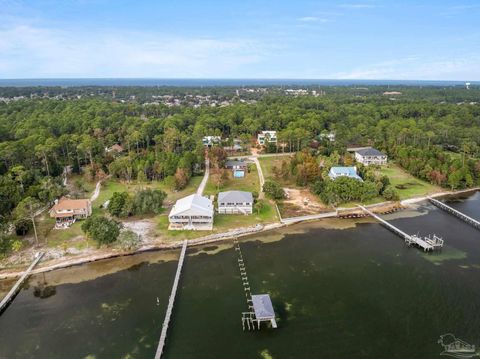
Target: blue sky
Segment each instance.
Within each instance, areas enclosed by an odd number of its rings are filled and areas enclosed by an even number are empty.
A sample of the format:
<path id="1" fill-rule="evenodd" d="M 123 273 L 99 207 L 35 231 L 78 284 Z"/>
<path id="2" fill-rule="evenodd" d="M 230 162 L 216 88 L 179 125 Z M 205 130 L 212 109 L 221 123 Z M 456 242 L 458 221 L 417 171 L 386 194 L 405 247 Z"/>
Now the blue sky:
<path id="1" fill-rule="evenodd" d="M 480 1 L 471 0 L 377 1 L 373 0 L 319 1 L 229 0 L 201 1 L 169 0 L 146 1 L 68 0 L 0 0 L 0 78 L 113 77 L 202 78 L 270 78 L 377 79 L 480 80 Z"/>

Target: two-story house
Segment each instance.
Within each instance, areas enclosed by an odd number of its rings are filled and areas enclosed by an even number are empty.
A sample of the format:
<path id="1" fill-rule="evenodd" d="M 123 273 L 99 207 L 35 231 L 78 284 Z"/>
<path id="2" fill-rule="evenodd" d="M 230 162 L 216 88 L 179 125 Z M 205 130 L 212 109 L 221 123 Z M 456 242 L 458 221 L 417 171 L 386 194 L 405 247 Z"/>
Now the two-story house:
<path id="1" fill-rule="evenodd" d="M 246 214 L 244 215 L 252 214 L 253 210 L 253 197 L 252 193 L 243 191 L 227 191 L 225 192 L 220 192 L 217 199 L 218 205 L 218 213 L 223 214 Z"/>
<path id="2" fill-rule="evenodd" d="M 71 226 L 77 219 L 84 219 L 88 217 L 92 214 L 92 205 L 90 199 L 72 199 L 63 197 L 55 203 L 55 204 L 49 211 L 51 217 L 56 218 L 55 228 L 59 229 L 63 228 L 67 228 Z"/>
<path id="3" fill-rule="evenodd" d="M 367 166 L 372 164 L 377 165 L 386 165 L 387 163 L 387 155 L 381 152 L 374 148 L 367 148 L 363 149 L 360 149 L 355 151 L 355 157 L 356 161 L 363 164 Z"/>

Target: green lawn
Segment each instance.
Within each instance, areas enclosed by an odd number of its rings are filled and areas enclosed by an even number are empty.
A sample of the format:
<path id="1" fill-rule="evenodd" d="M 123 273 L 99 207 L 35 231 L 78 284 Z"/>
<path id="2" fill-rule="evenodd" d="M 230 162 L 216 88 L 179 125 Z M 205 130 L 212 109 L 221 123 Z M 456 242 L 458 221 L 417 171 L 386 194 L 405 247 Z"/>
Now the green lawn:
<path id="1" fill-rule="evenodd" d="M 196 192 L 198 187 L 202 180 L 203 176 L 193 176 L 190 180 L 187 186 L 182 190 L 178 191 L 174 190 L 170 187 L 163 181 L 150 182 L 153 188 L 161 189 L 167 193 L 167 201 L 171 201 L 174 202 L 180 198 L 190 195 Z"/>
<path id="2" fill-rule="evenodd" d="M 231 170 L 227 170 L 229 178 L 225 182 L 224 184 L 220 186 L 219 190 L 217 190 L 217 186 L 213 183 L 212 176 L 210 176 L 204 191 L 204 195 L 208 196 L 211 195 L 217 195 L 219 192 L 224 191 L 235 190 L 251 192 L 259 192 L 260 190 L 259 179 L 256 167 L 253 163 L 250 167 L 250 172 L 247 172 L 244 178 L 234 178 Z"/>
<path id="3" fill-rule="evenodd" d="M 112 179 L 104 181 L 101 185 L 100 193 L 97 199 L 93 203 L 93 208 L 97 208 L 104 204 L 108 200 L 111 198 L 114 192 L 120 192 L 129 191 L 131 187 L 136 187 L 136 185 L 129 185 L 125 183 Z"/>
<path id="4" fill-rule="evenodd" d="M 235 228 L 250 227 L 259 223 L 263 224 L 272 223 L 278 221 L 278 217 L 273 202 L 269 201 L 265 201 L 265 204 L 259 214 L 256 212 L 251 215 L 223 215 L 215 214 L 214 221 L 214 229 L 211 231 L 168 231 L 168 215 L 162 215 L 158 216 L 157 225 L 155 235 L 167 241 L 178 241 L 186 239 L 193 239 L 209 235 L 210 234 L 226 232 Z"/>
<path id="5" fill-rule="evenodd" d="M 379 170 L 381 174 L 389 177 L 391 184 L 395 187 L 399 194 L 401 200 L 414 197 L 422 196 L 436 192 L 442 191 L 442 188 L 428 183 L 422 180 L 416 178 L 408 173 L 398 166 L 392 163 L 391 162 L 388 166 L 384 166 Z"/>
<path id="6" fill-rule="evenodd" d="M 273 167 L 281 168 L 283 161 L 287 159 L 292 155 L 286 153 L 284 156 L 266 157 L 259 157 L 258 159 L 262 168 L 263 173 L 265 180 L 271 179 L 275 181 L 280 183 L 284 187 L 296 188 L 295 180 L 292 178 L 284 179 L 280 178 L 276 178 L 273 172 Z"/>

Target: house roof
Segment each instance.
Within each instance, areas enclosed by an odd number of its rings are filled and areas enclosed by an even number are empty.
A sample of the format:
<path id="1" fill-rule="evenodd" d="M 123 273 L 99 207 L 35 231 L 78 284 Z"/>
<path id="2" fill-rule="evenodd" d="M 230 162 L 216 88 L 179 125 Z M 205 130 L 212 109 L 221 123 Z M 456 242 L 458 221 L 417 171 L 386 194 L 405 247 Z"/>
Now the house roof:
<path id="1" fill-rule="evenodd" d="M 63 197 L 52 207 L 51 211 L 56 211 L 73 210 L 84 209 L 88 208 L 90 204 L 90 200 L 88 199 L 71 199 L 64 197 Z"/>
<path id="2" fill-rule="evenodd" d="M 330 173 L 334 175 L 335 177 L 340 176 L 345 176 L 361 180 L 361 177 L 357 174 L 356 167 L 333 167 L 330 169 Z"/>
<path id="3" fill-rule="evenodd" d="M 362 149 L 356 150 L 356 154 L 357 153 L 363 156 L 385 156 L 385 154 L 374 148 L 364 148 L 366 149 Z"/>
<path id="4" fill-rule="evenodd" d="M 245 167 L 247 166 L 247 162 L 240 160 L 227 160 L 225 164 L 226 167 L 242 166 Z"/>
<path id="5" fill-rule="evenodd" d="M 244 203 L 246 202 L 253 203 L 253 196 L 251 192 L 239 191 L 228 191 L 224 192 L 220 192 L 218 195 L 218 202 L 222 202 L 222 203 L 226 202 L 235 203 Z"/>
<path id="6" fill-rule="evenodd" d="M 273 307 L 269 294 L 261 294 L 259 295 L 253 295 L 251 296 L 253 304 L 256 319 L 270 319 L 275 317 L 275 313 Z"/>
<path id="7" fill-rule="evenodd" d="M 211 200 L 205 197 L 201 196 L 197 194 L 192 194 L 192 195 L 179 199 L 172 208 L 169 216 L 180 215 L 206 215 L 213 216 L 213 205 Z"/>

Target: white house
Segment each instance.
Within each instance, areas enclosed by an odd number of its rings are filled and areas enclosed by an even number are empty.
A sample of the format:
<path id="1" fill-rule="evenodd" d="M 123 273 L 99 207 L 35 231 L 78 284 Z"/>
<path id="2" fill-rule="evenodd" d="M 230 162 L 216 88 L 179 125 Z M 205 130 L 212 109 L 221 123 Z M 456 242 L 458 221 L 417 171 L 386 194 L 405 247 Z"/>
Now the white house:
<path id="1" fill-rule="evenodd" d="M 275 131 L 262 131 L 258 134 L 257 139 L 257 143 L 262 146 L 266 145 L 267 143 L 271 143 L 276 144 L 277 142 L 277 132 Z"/>
<path id="2" fill-rule="evenodd" d="M 204 136 L 202 140 L 203 145 L 206 147 L 212 147 L 221 143 L 221 137 L 219 136 Z"/>
<path id="3" fill-rule="evenodd" d="M 172 208 L 169 215 L 169 230 L 213 230 L 213 224 L 214 208 L 211 200 L 197 194 L 192 194 L 192 195 L 179 199 Z"/>
<path id="4" fill-rule="evenodd" d="M 335 142 L 336 136 L 334 132 L 330 132 L 328 133 L 323 133 L 318 136 L 320 137 L 318 138 L 327 140 L 331 142 Z"/>
<path id="5" fill-rule="evenodd" d="M 362 179 L 357 173 L 356 167 L 332 167 L 329 172 L 329 177 L 334 180 L 337 178 L 342 177 L 348 177 L 353 178 L 360 181 L 364 181 Z"/>
<path id="6" fill-rule="evenodd" d="M 240 191 L 228 191 L 226 192 L 220 192 L 218 195 L 218 213 L 225 214 L 246 214 L 244 215 L 252 214 L 253 210 L 253 198 L 252 193 L 248 192 Z"/>
<path id="7" fill-rule="evenodd" d="M 367 148 L 363 149 L 360 149 L 355 151 L 355 157 L 356 161 L 363 164 L 368 166 L 368 165 L 372 164 L 377 165 L 383 165 L 387 164 L 387 155 L 373 148 Z"/>

